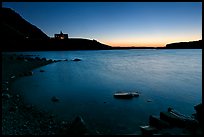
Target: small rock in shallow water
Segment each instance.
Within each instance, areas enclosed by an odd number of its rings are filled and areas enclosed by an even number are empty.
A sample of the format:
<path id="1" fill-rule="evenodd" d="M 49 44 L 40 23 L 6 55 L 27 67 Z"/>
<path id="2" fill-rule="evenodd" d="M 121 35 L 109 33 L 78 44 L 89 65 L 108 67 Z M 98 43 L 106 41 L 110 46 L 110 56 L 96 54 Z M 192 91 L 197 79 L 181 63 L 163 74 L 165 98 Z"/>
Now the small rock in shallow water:
<path id="1" fill-rule="evenodd" d="M 1 83 L 4 84 L 8 85 L 9 82 L 7 81 Z"/>
<path id="2" fill-rule="evenodd" d="M 52 102 L 59 102 L 59 98 L 58 98 L 55 96 L 54 95 L 51 99 Z"/>
<path id="3" fill-rule="evenodd" d="M 74 58 L 76 59 L 73 59 L 73 61 L 80 61 L 82 60 L 78 58 Z"/>
<path id="4" fill-rule="evenodd" d="M 66 125 L 68 123 L 64 121 L 61 122 L 62 125 Z"/>
<path id="5" fill-rule="evenodd" d="M 147 102 L 152 102 L 152 100 L 150 99 L 148 99 Z"/>
<path id="6" fill-rule="evenodd" d="M 7 99 L 9 99 L 11 96 L 7 93 L 2 93 L 2 98 Z"/>
<path id="7" fill-rule="evenodd" d="M 45 70 L 40 70 L 40 72 L 45 72 Z"/>
<path id="8" fill-rule="evenodd" d="M 16 97 L 19 98 L 21 96 L 18 94 L 16 94 Z"/>
<path id="9" fill-rule="evenodd" d="M 13 79 L 15 78 L 15 77 L 14 75 L 9 78 Z"/>

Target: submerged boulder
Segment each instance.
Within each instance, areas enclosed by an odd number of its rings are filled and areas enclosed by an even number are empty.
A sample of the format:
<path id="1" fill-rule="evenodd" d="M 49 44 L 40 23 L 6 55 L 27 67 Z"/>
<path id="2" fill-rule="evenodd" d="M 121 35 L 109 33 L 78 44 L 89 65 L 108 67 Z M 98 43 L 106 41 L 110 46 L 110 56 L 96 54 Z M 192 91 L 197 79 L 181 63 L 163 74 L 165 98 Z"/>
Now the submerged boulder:
<path id="1" fill-rule="evenodd" d="M 55 96 L 54 95 L 51 99 L 52 102 L 59 102 L 59 98 L 58 98 Z"/>
<path id="2" fill-rule="evenodd" d="M 45 70 L 40 70 L 40 72 L 45 72 Z"/>

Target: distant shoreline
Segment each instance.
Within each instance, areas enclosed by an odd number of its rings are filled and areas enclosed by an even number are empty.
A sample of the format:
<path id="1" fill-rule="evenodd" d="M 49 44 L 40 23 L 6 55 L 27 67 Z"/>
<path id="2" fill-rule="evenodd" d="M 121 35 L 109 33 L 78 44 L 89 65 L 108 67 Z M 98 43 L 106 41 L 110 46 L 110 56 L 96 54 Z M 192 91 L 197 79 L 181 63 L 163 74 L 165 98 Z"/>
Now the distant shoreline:
<path id="1" fill-rule="evenodd" d="M 73 40 L 69 39 L 67 40 L 54 40 L 50 41 L 44 40 L 36 40 L 20 41 L 16 41 L 16 42 L 15 46 L 13 45 L 10 47 L 4 48 L 6 46 L 3 46 L 2 51 L 4 52 L 8 52 L 17 51 L 15 52 L 22 51 L 66 51 L 85 50 L 118 50 L 137 49 L 202 49 L 202 40 L 197 41 L 183 42 L 167 44 L 165 47 L 113 47 L 103 44 L 100 43 L 100 42 L 84 39 L 77 39 Z M 40 47 L 39 47 L 36 45 L 44 45 Z M 16 46 L 17 45 L 22 45 L 20 46 Z M 30 45 L 28 46 L 25 45 Z"/>
<path id="2" fill-rule="evenodd" d="M 43 49 L 39 50 L 33 49 L 23 49 L 17 50 L 19 49 L 4 50 L 3 48 L 2 52 L 25 52 L 40 51 L 38 52 L 43 51 L 86 51 L 91 50 L 89 51 L 102 50 L 121 50 L 136 49 L 202 49 L 202 47 L 200 46 L 198 47 L 187 47 L 183 48 L 175 47 L 112 47 L 108 49 L 69 49 L 65 50 L 61 49 Z"/>

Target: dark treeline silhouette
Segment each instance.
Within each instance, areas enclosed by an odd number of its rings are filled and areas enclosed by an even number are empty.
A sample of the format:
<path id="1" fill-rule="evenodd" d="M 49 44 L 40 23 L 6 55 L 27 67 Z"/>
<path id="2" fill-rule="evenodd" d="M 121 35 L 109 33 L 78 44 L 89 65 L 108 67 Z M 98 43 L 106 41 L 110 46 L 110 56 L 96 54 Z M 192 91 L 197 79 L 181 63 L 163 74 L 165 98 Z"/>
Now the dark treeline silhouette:
<path id="1" fill-rule="evenodd" d="M 197 48 L 202 48 L 201 44 L 202 40 L 198 41 L 188 42 L 175 43 L 167 44 L 166 47 L 112 47 L 105 44 L 103 44 L 95 40 L 92 40 L 79 38 L 57 39 L 51 38 L 47 36 L 44 32 L 24 19 L 17 13 L 11 9 L 9 8 L 3 8 L 2 6 L 1 11 L 1 42 L 4 44 L 1 44 L 2 51 L 43 51 L 76 50 L 93 50 L 122 49 L 175 49 L 184 48 L 188 49 Z"/>

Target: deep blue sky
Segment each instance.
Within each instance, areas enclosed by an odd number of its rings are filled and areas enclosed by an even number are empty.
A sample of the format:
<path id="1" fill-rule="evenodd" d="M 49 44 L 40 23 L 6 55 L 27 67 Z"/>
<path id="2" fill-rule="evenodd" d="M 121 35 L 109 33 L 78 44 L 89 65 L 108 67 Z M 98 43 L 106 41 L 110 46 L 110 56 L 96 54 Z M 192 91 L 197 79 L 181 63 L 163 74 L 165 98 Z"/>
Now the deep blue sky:
<path id="1" fill-rule="evenodd" d="M 9 7 L 13 9 L 28 21 L 39 28 L 49 36 L 52 37 L 61 30 L 65 33 L 68 33 L 70 38 L 71 37 L 94 39 L 113 46 L 165 46 L 165 44 L 173 42 L 196 40 L 202 39 L 202 2 L 3 2 L 3 7 Z"/>

